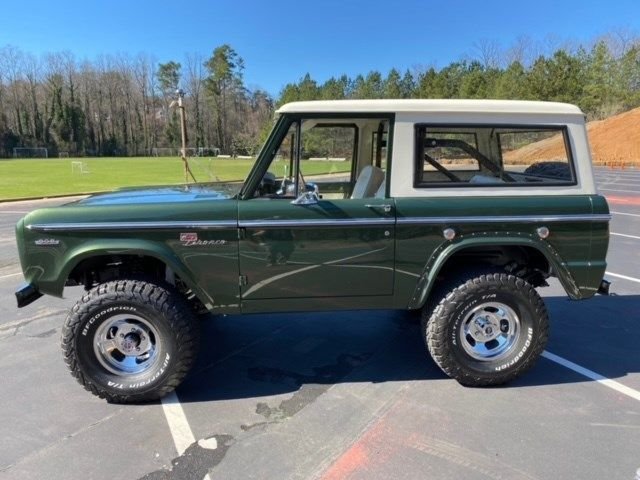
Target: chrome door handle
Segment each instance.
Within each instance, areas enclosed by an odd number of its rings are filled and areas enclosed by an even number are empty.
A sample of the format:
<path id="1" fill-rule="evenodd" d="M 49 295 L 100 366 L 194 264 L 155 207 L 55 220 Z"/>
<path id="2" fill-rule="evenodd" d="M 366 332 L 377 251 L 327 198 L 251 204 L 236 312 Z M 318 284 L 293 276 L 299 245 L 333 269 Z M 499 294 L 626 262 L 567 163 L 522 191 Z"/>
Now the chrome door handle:
<path id="1" fill-rule="evenodd" d="M 388 204 L 365 204 L 365 207 L 373 209 L 381 209 L 386 213 L 387 213 L 391 212 L 392 208 L 392 206 Z"/>

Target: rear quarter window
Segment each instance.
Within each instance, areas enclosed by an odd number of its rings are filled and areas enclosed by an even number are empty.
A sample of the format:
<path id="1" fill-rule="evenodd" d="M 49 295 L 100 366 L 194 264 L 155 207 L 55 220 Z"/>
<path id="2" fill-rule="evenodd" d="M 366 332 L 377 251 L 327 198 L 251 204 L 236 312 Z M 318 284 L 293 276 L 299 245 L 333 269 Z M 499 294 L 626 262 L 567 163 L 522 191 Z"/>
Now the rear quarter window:
<path id="1" fill-rule="evenodd" d="M 420 188 L 451 186 L 477 187 L 496 186 L 538 186 L 575 185 L 576 181 L 567 128 L 555 126 L 522 126 L 484 125 L 472 126 L 416 125 L 416 150 L 414 186 Z"/>

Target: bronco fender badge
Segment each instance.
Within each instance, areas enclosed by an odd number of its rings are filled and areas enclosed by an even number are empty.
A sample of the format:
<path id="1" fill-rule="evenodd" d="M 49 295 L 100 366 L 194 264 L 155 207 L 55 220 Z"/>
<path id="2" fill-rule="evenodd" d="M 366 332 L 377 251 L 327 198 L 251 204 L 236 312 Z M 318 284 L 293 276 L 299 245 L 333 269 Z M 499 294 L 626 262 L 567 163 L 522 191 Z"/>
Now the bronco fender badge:
<path id="1" fill-rule="evenodd" d="M 190 242 L 197 241 L 198 239 L 198 234 L 196 233 L 180 233 L 180 241 L 183 242 Z"/>
<path id="2" fill-rule="evenodd" d="M 214 240 L 200 240 L 197 233 L 180 233 L 180 241 L 184 247 L 197 246 L 213 246 L 224 245 L 228 242 L 222 239 Z"/>
<path id="3" fill-rule="evenodd" d="M 56 246 L 60 244 L 60 241 L 56 239 L 49 238 L 46 238 L 42 239 L 38 239 L 33 242 L 37 246 Z"/>

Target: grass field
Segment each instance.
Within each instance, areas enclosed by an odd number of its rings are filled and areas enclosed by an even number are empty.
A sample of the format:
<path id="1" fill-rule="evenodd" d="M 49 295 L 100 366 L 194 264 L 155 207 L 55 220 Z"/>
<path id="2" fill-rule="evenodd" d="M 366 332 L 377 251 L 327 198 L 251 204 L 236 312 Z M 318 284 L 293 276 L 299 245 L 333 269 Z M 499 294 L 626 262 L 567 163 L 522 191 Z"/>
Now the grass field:
<path id="1" fill-rule="evenodd" d="M 136 157 L 134 158 L 111 158 L 17 159 L 0 160 L 0 201 L 4 200 L 112 190 L 121 187 L 175 184 L 184 183 L 183 163 L 178 157 Z M 221 159 L 195 158 L 190 160 L 190 166 L 198 182 L 243 180 L 254 163 L 254 159 Z M 323 162 L 306 162 L 302 168 L 305 175 L 309 175 L 343 171 L 348 170 L 350 164 L 346 162 L 321 161 Z M 282 177 L 284 170 L 284 163 L 277 162 L 273 173 Z M 72 170 L 72 162 L 82 162 L 86 173 L 81 173 L 78 165 Z"/>

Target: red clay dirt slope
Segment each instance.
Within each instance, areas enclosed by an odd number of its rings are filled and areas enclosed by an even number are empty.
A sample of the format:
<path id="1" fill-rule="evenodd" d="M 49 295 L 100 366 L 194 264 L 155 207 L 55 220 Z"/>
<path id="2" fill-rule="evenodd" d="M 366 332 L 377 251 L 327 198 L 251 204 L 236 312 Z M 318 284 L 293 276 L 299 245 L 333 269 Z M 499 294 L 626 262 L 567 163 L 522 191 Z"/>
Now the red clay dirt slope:
<path id="1" fill-rule="evenodd" d="M 640 165 L 640 107 L 627 112 L 610 117 L 604 120 L 589 122 L 587 126 L 589 140 L 594 163 L 598 165 L 623 166 Z M 564 148 L 560 137 L 554 137 L 527 146 L 517 151 L 518 164 L 532 161 L 564 157 Z"/>

